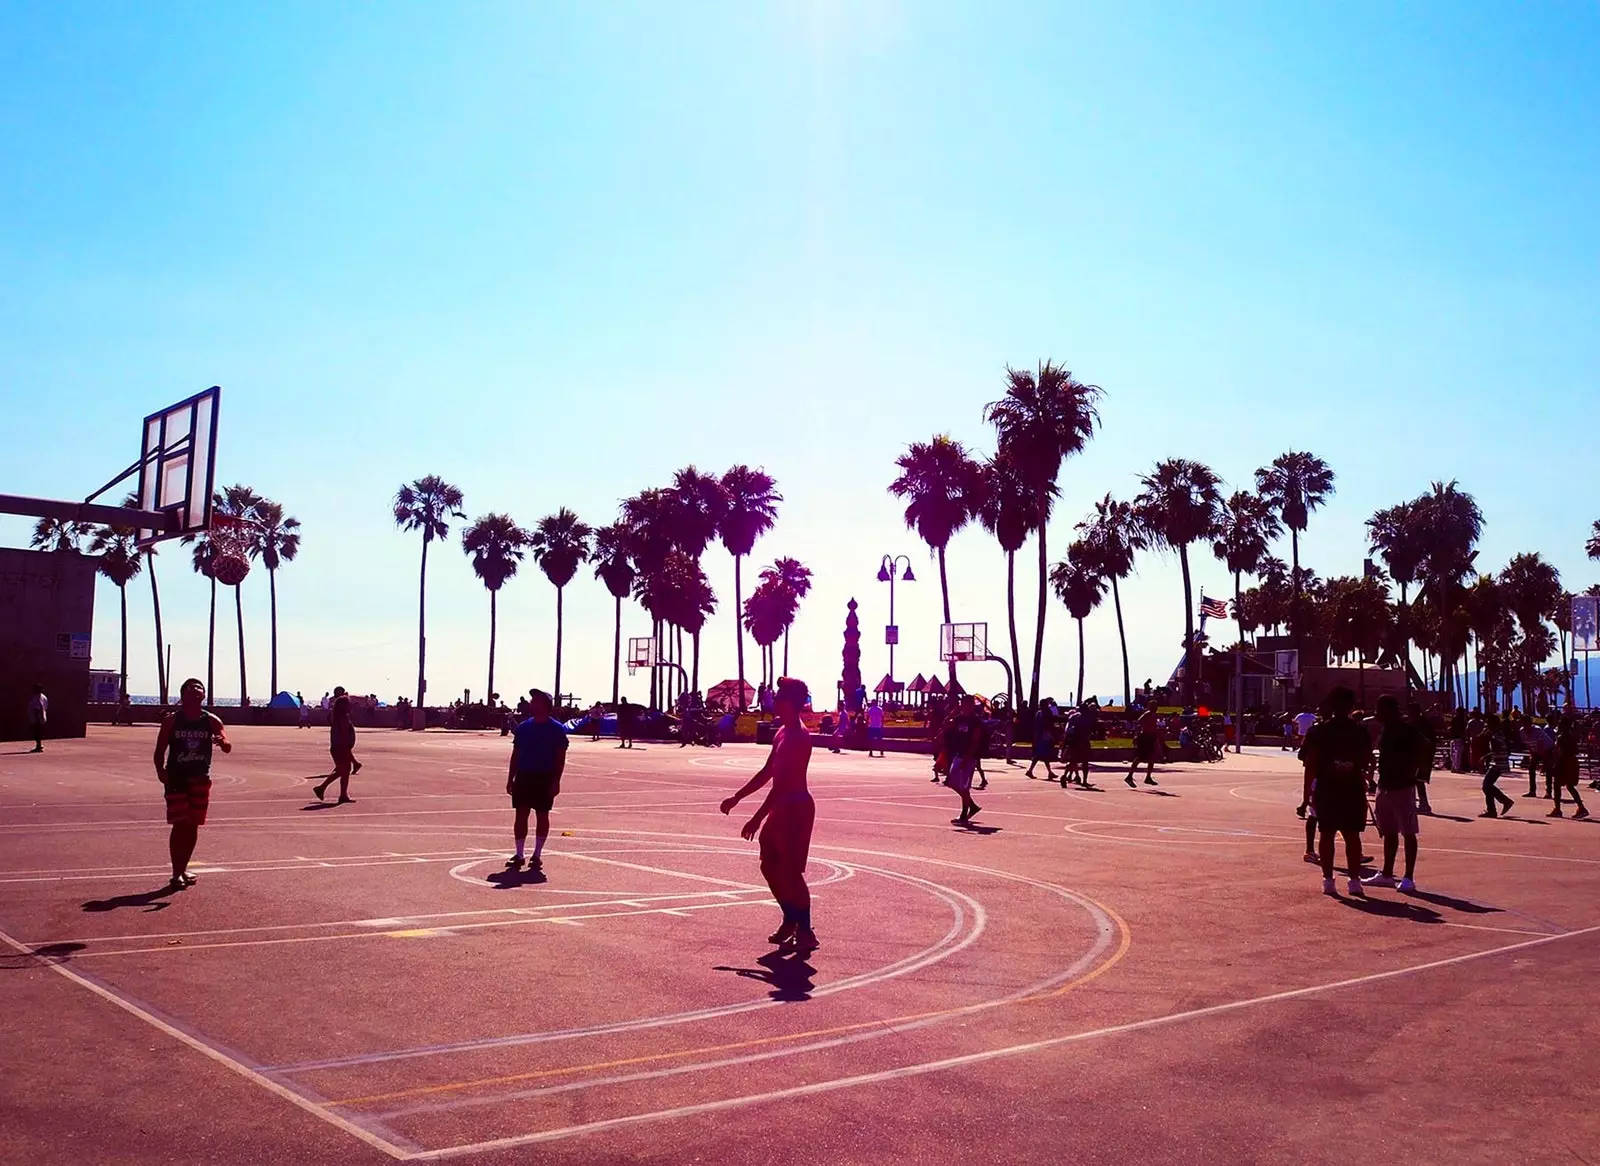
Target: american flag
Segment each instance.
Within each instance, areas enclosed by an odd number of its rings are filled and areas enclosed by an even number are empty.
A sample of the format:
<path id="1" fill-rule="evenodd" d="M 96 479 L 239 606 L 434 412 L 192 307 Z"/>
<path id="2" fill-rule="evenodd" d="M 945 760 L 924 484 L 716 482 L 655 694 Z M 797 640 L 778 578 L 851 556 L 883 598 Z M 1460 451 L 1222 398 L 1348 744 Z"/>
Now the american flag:
<path id="1" fill-rule="evenodd" d="M 1226 620 L 1228 616 L 1227 606 L 1224 601 L 1206 597 L 1202 594 L 1198 611 L 1201 617 Z"/>

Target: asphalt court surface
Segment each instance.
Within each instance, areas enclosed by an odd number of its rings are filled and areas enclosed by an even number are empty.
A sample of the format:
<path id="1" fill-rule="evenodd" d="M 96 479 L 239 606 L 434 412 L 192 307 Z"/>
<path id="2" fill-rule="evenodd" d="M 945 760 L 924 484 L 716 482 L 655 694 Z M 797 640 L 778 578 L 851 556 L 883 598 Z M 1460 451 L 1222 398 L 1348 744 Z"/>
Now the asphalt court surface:
<path id="1" fill-rule="evenodd" d="M 235 753 L 220 760 L 190 890 L 168 893 L 160 792 L 149 764 L 152 729 L 103 727 L 36 757 L 0 746 L 0 929 L 9 1006 L 0 1022 L 5 1135 L 30 1161 L 191 1159 L 273 1161 L 905 1161 L 966 1152 L 1012 1161 L 1335 1161 L 1334 1130 L 1431 1161 L 1572 1161 L 1600 1157 L 1592 1100 L 1597 1034 L 1587 989 L 1600 955 L 1600 833 L 1589 823 L 1544 819 L 1549 803 L 1521 798 L 1512 820 L 1484 822 L 1474 779 L 1438 774 L 1415 894 L 1328 899 L 1302 853 L 1297 766 L 1270 752 L 1157 771 L 1160 787 L 1129 790 L 1108 766 L 1093 791 L 1062 790 L 995 761 L 972 829 L 952 825 L 956 795 L 929 782 L 926 757 L 814 754 L 817 822 L 809 870 L 820 949 L 804 961 L 764 943 L 778 918 L 739 826 L 756 802 L 722 817 L 716 806 L 758 767 L 765 750 L 574 742 L 542 877 L 505 874 L 511 816 L 504 790 L 507 743 L 496 734 L 365 732 L 350 806 L 318 806 L 306 779 L 328 768 L 323 735 L 289 729 L 234 729 Z"/>

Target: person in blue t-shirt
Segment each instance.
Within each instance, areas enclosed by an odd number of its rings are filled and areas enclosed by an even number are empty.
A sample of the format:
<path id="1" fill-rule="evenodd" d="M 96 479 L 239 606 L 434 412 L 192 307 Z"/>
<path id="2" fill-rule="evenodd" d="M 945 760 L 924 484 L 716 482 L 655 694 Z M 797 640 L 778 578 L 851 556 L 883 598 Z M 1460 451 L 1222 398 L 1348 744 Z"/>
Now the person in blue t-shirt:
<path id="1" fill-rule="evenodd" d="M 550 829 L 549 815 L 555 798 L 558 794 L 568 746 L 567 733 L 563 726 L 551 717 L 553 703 L 550 695 L 535 689 L 530 696 L 530 716 L 513 729 L 513 746 L 506 789 L 514 808 L 515 855 L 506 863 L 508 869 L 519 870 L 523 865 L 530 810 L 536 815 L 535 845 L 533 855 L 527 862 L 528 870 L 541 870 L 541 854 Z"/>

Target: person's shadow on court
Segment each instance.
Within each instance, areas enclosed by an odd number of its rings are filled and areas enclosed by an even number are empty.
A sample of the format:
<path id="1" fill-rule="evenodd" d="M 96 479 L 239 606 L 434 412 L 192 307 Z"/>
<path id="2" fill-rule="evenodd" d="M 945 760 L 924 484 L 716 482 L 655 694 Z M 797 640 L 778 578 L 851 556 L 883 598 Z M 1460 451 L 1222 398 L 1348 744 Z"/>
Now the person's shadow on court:
<path id="1" fill-rule="evenodd" d="M 713 970 L 731 972 L 742 977 L 758 980 L 773 986 L 769 996 L 775 1001 L 802 1002 L 811 998 L 816 970 L 802 957 L 795 953 L 786 954 L 781 950 L 766 954 L 755 961 L 760 968 L 740 968 L 728 966 L 715 966 Z"/>
<path id="2" fill-rule="evenodd" d="M 55 963 L 65 963 L 70 961 L 72 955 L 86 948 L 87 944 L 79 942 L 60 942 L 37 946 L 25 952 L 10 952 L 0 955 L 0 967 L 9 970 L 18 970 L 37 966 L 38 962 Z"/>
<path id="3" fill-rule="evenodd" d="M 535 869 L 519 870 L 505 869 L 488 874 L 485 881 L 498 889 L 510 889 L 523 886 L 543 884 L 549 881 L 543 870 Z"/>
<path id="4" fill-rule="evenodd" d="M 1398 918 L 1426 924 L 1439 924 L 1444 922 L 1443 916 L 1433 909 L 1410 902 L 1382 898 L 1341 896 L 1339 900 L 1344 905 L 1368 914 L 1392 918 Z"/>
<path id="5" fill-rule="evenodd" d="M 1481 914 L 1502 913 L 1504 909 L 1437 893 L 1415 890 L 1407 893 L 1408 898 L 1423 901 L 1434 905 L 1469 914 Z"/>
<path id="6" fill-rule="evenodd" d="M 144 892 L 121 895 L 101 900 L 86 901 L 81 906 L 82 912 L 93 913 L 105 912 L 123 908 L 142 907 L 146 909 L 147 913 L 162 910 L 170 906 L 170 896 L 175 892 L 175 888 L 168 884 L 157 889 Z"/>
<path id="7" fill-rule="evenodd" d="M 981 835 L 992 835 L 1001 831 L 1001 827 L 983 824 L 978 824 L 970 820 L 957 819 L 951 819 L 951 825 L 961 831 Z"/>

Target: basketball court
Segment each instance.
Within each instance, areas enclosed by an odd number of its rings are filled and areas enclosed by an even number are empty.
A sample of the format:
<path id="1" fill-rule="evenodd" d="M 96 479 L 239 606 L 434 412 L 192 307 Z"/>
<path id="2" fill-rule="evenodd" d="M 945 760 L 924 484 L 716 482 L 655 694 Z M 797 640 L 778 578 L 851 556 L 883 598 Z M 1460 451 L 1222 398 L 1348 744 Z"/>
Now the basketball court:
<path id="1" fill-rule="evenodd" d="M 328 769 L 323 733 L 233 728 L 193 866 L 198 886 L 171 893 L 151 728 L 98 728 L 41 756 L 0 753 L 0 926 L 6 1007 L 0 1010 L 0 1091 L 9 1153 L 26 1162 L 130 1161 L 347 1162 L 449 1159 L 486 1162 L 1345 1161 L 1354 1150 L 1440 1161 L 1580 1161 L 1600 1145 L 1590 1086 L 1600 1065 L 1587 986 L 1600 959 L 1600 829 L 1542 817 L 1549 804 L 1520 798 L 1515 818 L 1485 822 L 1472 778 L 1438 775 L 1414 896 L 1374 890 L 1365 903 L 1322 896 L 1319 871 L 1303 863 L 1296 766 L 1276 753 L 1158 771 L 1159 789 L 1127 790 L 1116 772 L 1096 772 L 1101 791 L 1069 792 L 993 761 L 974 825 L 955 828 L 956 795 L 929 782 L 926 757 L 815 753 L 811 772 L 818 813 L 810 870 L 821 949 L 802 962 L 763 942 L 779 917 L 760 880 L 755 849 L 716 808 L 760 763 L 764 750 L 574 742 L 542 876 L 503 874 L 512 818 L 503 789 L 508 745 L 498 734 L 363 732 L 353 806 L 319 806 L 306 779 Z"/>

